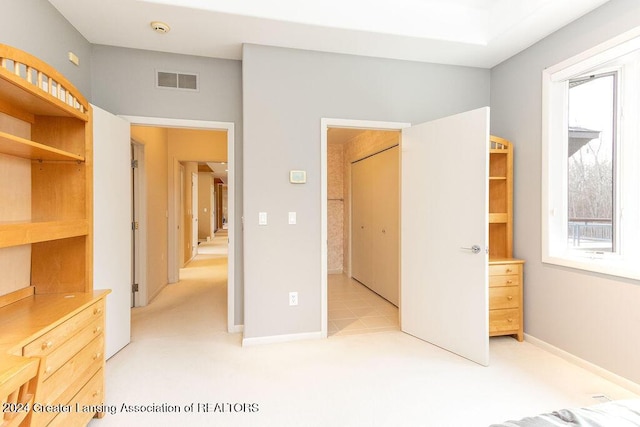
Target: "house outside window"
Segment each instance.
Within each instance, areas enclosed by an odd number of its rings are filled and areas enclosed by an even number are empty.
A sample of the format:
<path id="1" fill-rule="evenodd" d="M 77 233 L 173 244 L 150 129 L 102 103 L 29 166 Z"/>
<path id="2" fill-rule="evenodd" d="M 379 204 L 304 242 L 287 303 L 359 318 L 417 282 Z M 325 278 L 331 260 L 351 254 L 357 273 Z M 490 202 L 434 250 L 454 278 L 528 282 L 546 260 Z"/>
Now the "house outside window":
<path id="1" fill-rule="evenodd" d="M 640 27 L 543 71 L 543 119 L 542 262 L 624 277 L 640 278 L 640 193 Z"/>

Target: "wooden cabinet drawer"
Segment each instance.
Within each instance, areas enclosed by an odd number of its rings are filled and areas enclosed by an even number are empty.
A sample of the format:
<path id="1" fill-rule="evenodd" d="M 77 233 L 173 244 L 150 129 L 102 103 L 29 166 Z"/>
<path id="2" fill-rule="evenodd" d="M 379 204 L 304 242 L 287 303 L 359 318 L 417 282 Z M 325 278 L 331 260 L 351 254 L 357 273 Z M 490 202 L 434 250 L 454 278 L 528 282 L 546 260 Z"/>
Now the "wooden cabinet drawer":
<path id="1" fill-rule="evenodd" d="M 511 331 L 517 331 L 520 327 L 520 310 L 518 307 L 513 309 L 509 309 L 489 310 L 489 328 L 490 334 Z"/>
<path id="2" fill-rule="evenodd" d="M 495 309 L 518 308 L 520 301 L 520 288 L 517 286 L 507 286 L 503 287 L 489 288 L 489 309 L 491 310 Z"/>
<path id="3" fill-rule="evenodd" d="M 46 380 L 41 384 L 42 392 L 38 394 L 43 403 L 50 403 L 56 401 L 61 394 L 70 388 L 71 396 L 75 395 L 79 389 L 83 384 L 76 385 L 78 379 L 87 371 L 94 373 L 103 366 L 104 336 L 100 335 L 92 341 Z"/>
<path id="4" fill-rule="evenodd" d="M 48 378 L 54 373 L 76 354 L 81 350 L 95 338 L 103 332 L 104 324 L 104 318 L 100 316 L 82 329 L 71 339 L 44 358 L 43 357 L 44 368 L 42 376 L 45 381 Z"/>
<path id="5" fill-rule="evenodd" d="M 522 265 L 518 263 L 508 263 L 506 264 L 499 264 L 489 265 L 489 276 L 508 275 L 520 275 L 522 270 Z"/>
<path id="6" fill-rule="evenodd" d="M 91 379 L 95 375 L 99 377 L 102 382 L 104 375 L 101 364 L 99 365 L 91 365 L 84 372 L 80 374 L 74 382 L 69 382 L 63 392 L 55 399 L 45 399 L 45 393 L 50 395 L 56 391 L 52 389 L 57 385 L 52 382 L 46 380 L 41 386 L 44 390 L 37 396 L 37 401 L 53 407 L 58 407 L 61 405 L 67 405 L 71 400 Z M 57 412 L 45 412 L 44 411 L 34 413 L 32 419 L 32 426 L 36 427 L 45 426 L 56 416 Z"/>
<path id="7" fill-rule="evenodd" d="M 50 427 L 56 427 L 77 426 L 86 425 L 94 416 L 96 412 L 90 412 L 90 407 L 94 407 L 103 403 L 103 371 L 99 370 L 80 390 L 68 403 L 71 407 L 71 412 L 58 414 L 48 425 Z"/>
<path id="8" fill-rule="evenodd" d="M 88 307 L 63 323 L 40 337 L 24 347 L 23 352 L 23 356 L 45 356 L 57 349 L 91 321 L 97 318 L 101 318 L 104 313 L 104 300 L 101 300 Z"/>
<path id="9" fill-rule="evenodd" d="M 520 286 L 521 282 L 521 275 L 489 275 L 489 287 L 494 287 L 515 286 Z"/>

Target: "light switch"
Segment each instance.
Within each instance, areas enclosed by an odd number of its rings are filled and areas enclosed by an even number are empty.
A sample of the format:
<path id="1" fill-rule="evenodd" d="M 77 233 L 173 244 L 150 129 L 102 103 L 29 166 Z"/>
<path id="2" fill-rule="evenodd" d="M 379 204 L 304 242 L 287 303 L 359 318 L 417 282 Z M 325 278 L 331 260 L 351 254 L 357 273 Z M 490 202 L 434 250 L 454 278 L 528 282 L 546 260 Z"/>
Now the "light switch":
<path id="1" fill-rule="evenodd" d="M 289 212 L 288 215 L 288 222 L 291 226 L 292 225 L 296 224 L 296 212 Z"/>
<path id="2" fill-rule="evenodd" d="M 259 225 L 267 225 L 267 212 L 259 212 Z"/>

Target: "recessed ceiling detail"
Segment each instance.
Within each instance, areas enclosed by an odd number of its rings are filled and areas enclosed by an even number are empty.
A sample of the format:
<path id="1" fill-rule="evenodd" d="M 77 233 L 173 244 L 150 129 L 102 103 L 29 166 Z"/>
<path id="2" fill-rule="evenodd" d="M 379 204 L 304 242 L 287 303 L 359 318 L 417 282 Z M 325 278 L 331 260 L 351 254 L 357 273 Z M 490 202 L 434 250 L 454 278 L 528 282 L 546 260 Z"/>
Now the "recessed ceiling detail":
<path id="1" fill-rule="evenodd" d="M 342 0 L 274 0 L 267 2 L 259 0 L 49 0 L 90 43 L 221 58 L 241 59 L 243 43 L 247 43 L 387 58 L 483 67 L 492 67 L 602 4 L 608 0 L 355 0 L 346 2 Z M 172 26 L 171 38 L 158 37 L 144 27 L 150 22 L 169 18 Z"/>

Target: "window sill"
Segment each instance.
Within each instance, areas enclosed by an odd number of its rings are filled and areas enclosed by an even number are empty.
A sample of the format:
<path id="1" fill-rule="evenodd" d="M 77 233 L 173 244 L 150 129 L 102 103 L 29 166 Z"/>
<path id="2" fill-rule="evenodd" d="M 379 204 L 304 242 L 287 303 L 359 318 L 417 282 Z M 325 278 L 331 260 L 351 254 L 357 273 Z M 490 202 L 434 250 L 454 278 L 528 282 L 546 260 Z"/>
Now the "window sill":
<path id="1" fill-rule="evenodd" d="M 622 278 L 640 280 L 640 266 L 631 264 L 618 258 L 614 259 L 610 257 L 589 256 L 589 253 L 582 256 L 575 255 L 555 256 L 543 256 L 542 263 L 561 266 L 596 273 Z"/>

